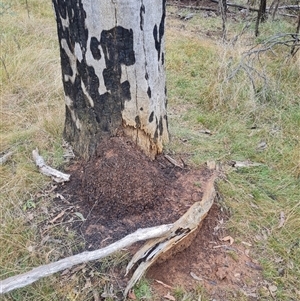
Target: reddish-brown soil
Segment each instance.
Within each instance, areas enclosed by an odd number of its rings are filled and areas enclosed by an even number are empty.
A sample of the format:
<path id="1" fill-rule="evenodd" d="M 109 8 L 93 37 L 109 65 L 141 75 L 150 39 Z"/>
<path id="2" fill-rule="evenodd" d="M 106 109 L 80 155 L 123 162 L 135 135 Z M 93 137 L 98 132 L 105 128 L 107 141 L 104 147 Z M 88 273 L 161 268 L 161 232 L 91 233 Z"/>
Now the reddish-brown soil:
<path id="1" fill-rule="evenodd" d="M 83 216 L 85 220 L 76 224 L 77 230 L 84 238 L 86 250 L 98 249 L 112 243 L 137 229 L 174 222 L 196 201 L 200 200 L 203 194 L 203 188 L 214 172 L 204 167 L 197 170 L 193 170 L 187 167 L 182 168 L 176 167 L 166 159 L 163 155 L 152 161 L 139 150 L 128 139 L 121 137 L 114 137 L 102 143 L 97 152 L 96 157 L 88 162 L 76 162 L 71 164 L 67 170 L 71 175 L 71 181 L 58 189 L 58 196 L 63 195 L 67 204 Z M 255 297 L 255 291 L 259 278 L 259 266 L 252 262 L 250 258 L 245 255 L 245 251 L 242 245 L 231 244 L 219 240 L 225 236 L 224 224 L 227 217 L 217 202 L 212 208 L 196 237 L 188 248 L 164 262 L 155 264 L 148 272 L 147 277 L 154 280 L 152 286 L 156 300 L 166 300 L 162 297 L 172 290 L 155 281 L 158 280 L 174 288 L 179 286 L 191 291 L 201 284 L 215 300 L 226 300 L 230 298 L 234 298 L 240 293 Z M 122 290 L 128 279 L 124 278 L 123 267 L 120 272 L 118 284 Z M 133 252 L 138 248 L 136 246 L 129 249 Z M 178 157 L 178 162 L 182 163 Z"/>
<path id="2" fill-rule="evenodd" d="M 193 291 L 199 287 L 204 287 L 211 300 L 216 300 L 220 301 L 229 300 L 257 300 L 258 294 L 258 285 L 261 281 L 261 267 L 255 263 L 247 256 L 247 252 L 243 246 L 234 244 L 230 246 L 228 242 L 219 241 L 227 235 L 224 226 L 226 215 L 221 210 L 217 203 L 211 209 L 196 237 L 188 248 L 162 263 L 154 265 L 147 273 L 147 277 L 154 280 L 153 286 L 158 295 L 164 296 L 172 290 L 164 286 L 155 280 L 157 280 L 174 288 L 181 287 L 188 291 Z"/>

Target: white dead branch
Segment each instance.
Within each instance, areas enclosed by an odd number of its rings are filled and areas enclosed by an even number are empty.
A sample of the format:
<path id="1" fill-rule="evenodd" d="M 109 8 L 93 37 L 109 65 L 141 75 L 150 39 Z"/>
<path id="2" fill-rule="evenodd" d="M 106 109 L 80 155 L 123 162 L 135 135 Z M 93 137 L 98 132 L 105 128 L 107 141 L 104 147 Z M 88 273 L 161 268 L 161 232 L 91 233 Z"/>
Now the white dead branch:
<path id="1" fill-rule="evenodd" d="M 45 164 L 44 159 L 39 155 L 38 150 L 38 149 L 32 151 L 33 158 L 41 173 L 47 176 L 51 176 L 54 181 L 58 183 L 60 183 L 71 180 L 70 179 L 70 175 L 68 174 L 63 173 Z"/>
<path id="2" fill-rule="evenodd" d="M 180 168 L 182 169 L 184 167 L 183 164 L 178 163 L 177 161 L 168 155 L 165 155 L 165 158 L 171 163 L 175 166 Z"/>
<path id="3" fill-rule="evenodd" d="M 126 274 L 136 265 L 138 265 L 124 292 L 124 296 L 126 297 L 128 293 L 135 284 L 144 274 L 147 270 L 160 256 L 164 254 L 180 242 L 181 242 L 194 232 L 199 227 L 206 216 L 212 205 L 216 194 L 214 187 L 214 182 L 215 178 L 213 177 L 208 183 L 202 200 L 194 203 L 184 215 L 174 223 L 169 231 L 165 235 L 147 242 L 133 257 L 126 269 Z"/>
<path id="4" fill-rule="evenodd" d="M 135 284 L 144 274 L 150 266 L 154 264 L 158 258 L 165 254 L 189 237 L 197 229 L 201 226 L 203 220 L 212 206 L 216 193 L 214 187 L 215 175 L 209 181 L 205 190 L 202 200 L 194 203 L 184 215 L 174 223 L 150 228 L 140 229 L 118 241 L 104 248 L 93 251 L 86 251 L 76 255 L 65 258 L 55 262 L 37 267 L 26 273 L 8 278 L 4 280 L 0 281 L 0 294 L 6 293 L 18 288 L 24 287 L 42 278 L 72 267 L 79 264 L 103 258 L 108 256 L 117 251 L 125 248 L 136 242 L 150 239 L 133 257 L 129 263 L 126 270 L 126 274 L 132 269 L 137 266 L 124 292 L 125 299 L 130 290 Z M 183 246 L 187 247 L 188 243 Z"/>
<path id="5" fill-rule="evenodd" d="M 0 159 L 0 165 L 3 165 L 13 154 L 13 152 L 11 151 L 3 155 Z"/>
<path id="6" fill-rule="evenodd" d="M 97 260 L 108 256 L 115 252 L 127 247 L 131 245 L 136 242 L 144 240 L 150 239 L 164 235 L 170 230 L 173 225 L 171 224 L 154 227 L 142 229 L 139 229 L 133 233 L 126 236 L 122 239 L 104 248 L 93 251 L 86 251 L 73 256 L 68 257 L 55 262 L 37 267 L 28 272 L 8 278 L 4 280 L 0 281 L 0 294 L 6 293 L 18 288 L 24 287 L 44 277 L 49 276 L 53 274 L 63 270 L 68 269 L 76 265 L 90 261 Z"/>
<path id="7" fill-rule="evenodd" d="M 234 160 L 230 162 L 231 166 L 235 167 L 236 168 L 246 168 L 262 166 L 264 164 L 253 162 L 249 161 L 251 160 L 241 161 L 234 161 Z"/>

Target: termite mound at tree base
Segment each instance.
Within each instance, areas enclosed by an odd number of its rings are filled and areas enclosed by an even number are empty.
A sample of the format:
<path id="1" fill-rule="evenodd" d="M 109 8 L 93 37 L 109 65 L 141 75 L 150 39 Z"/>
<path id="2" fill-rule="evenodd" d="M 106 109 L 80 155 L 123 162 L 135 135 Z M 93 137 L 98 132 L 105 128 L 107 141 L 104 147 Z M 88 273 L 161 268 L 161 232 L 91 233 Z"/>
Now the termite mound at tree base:
<path id="1" fill-rule="evenodd" d="M 183 169 L 173 166 L 162 154 L 152 161 L 128 138 L 122 137 L 113 137 L 104 141 L 100 144 L 94 157 L 88 161 L 76 161 L 67 168 L 67 172 L 71 174 L 70 182 L 61 187 L 60 191 L 77 209 L 86 219 L 79 228 L 84 235 L 87 249 L 92 250 L 105 246 L 140 228 L 172 223 L 182 216 L 195 201 L 201 200 L 205 184 L 213 173 L 204 167 L 198 170 Z"/>
<path id="2" fill-rule="evenodd" d="M 214 172 L 204 167 L 197 169 L 186 168 L 181 169 L 173 165 L 162 154 L 152 161 L 128 138 L 122 136 L 108 139 L 103 141 L 97 150 L 96 156 L 89 161 L 75 161 L 66 169 L 71 175 L 71 181 L 58 188 L 58 192 L 66 198 L 68 206 L 73 205 L 76 211 L 82 214 L 85 220 L 73 224 L 85 241 L 85 250 L 92 250 L 104 247 L 132 232 L 137 229 L 176 222 L 196 201 L 202 200 L 205 187 Z M 232 247 L 237 253 L 237 259 L 231 256 L 228 249 L 213 247 L 226 244 L 219 239 L 227 235 L 222 223 L 227 217 L 226 213 L 221 210 L 219 205 L 215 203 L 200 227 L 190 236 L 160 259 L 149 269 L 147 277 L 152 280 L 153 300 L 159 300 L 171 290 L 154 281 L 159 280 L 174 288 L 180 286 L 188 290 L 194 290 L 200 285 L 205 287 L 211 296 L 221 299 L 230 296 L 231 292 L 239 291 L 246 282 L 248 290 L 255 288 L 260 280 L 260 272 L 247 265 L 253 261 L 245 255 L 243 246 Z M 125 266 L 120 267 L 113 265 L 112 270 L 114 281 L 113 286 L 118 291 L 123 291 L 126 286 L 130 275 L 124 278 Z M 132 255 L 141 247 L 142 243 L 138 243 L 126 250 Z M 191 276 L 191 272 L 203 280 L 200 282 Z M 220 280 L 223 271 L 225 276 Z M 176 158 L 180 163 L 180 158 Z"/>

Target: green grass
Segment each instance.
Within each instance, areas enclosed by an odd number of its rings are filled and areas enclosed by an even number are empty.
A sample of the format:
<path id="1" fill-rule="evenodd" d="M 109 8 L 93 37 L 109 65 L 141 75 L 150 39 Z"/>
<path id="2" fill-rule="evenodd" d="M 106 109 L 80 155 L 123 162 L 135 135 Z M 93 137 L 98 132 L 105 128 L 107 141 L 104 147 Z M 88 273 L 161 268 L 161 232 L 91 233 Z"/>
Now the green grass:
<path id="1" fill-rule="evenodd" d="M 236 239 L 251 241 L 254 245 L 256 257 L 262 264 L 264 269 L 264 276 L 278 287 L 276 295 L 277 300 L 291 300 L 296 293 L 297 282 L 300 277 L 299 269 L 300 263 L 299 243 L 300 229 L 300 185 L 299 181 L 300 145 L 299 135 L 300 123 L 300 97 L 299 86 L 300 70 L 299 57 L 287 59 L 288 50 L 283 47 L 276 49 L 276 58 L 268 52 L 261 54 L 262 65 L 257 59 L 251 62 L 252 66 L 267 78 L 267 93 L 256 93 L 247 74 L 240 72 L 228 82 L 228 75 L 239 63 L 245 50 L 244 45 L 220 45 L 213 42 L 209 45 L 206 39 L 201 38 L 197 39 L 192 35 L 183 37 L 177 42 L 175 30 L 167 47 L 170 54 L 167 64 L 169 87 L 170 127 L 173 138 L 169 148 L 183 154 L 189 154 L 190 164 L 198 165 L 208 160 L 218 160 L 227 172 L 227 179 L 219 182 L 218 186 L 228 208 L 232 214 L 227 226 Z M 226 163 L 230 160 L 250 160 L 264 164 L 259 167 L 235 170 L 226 168 Z M 288 27 L 286 22 L 278 23 L 274 28 L 272 23 L 268 22 L 261 29 L 261 41 L 278 30 Z M 282 228 L 278 229 L 280 212 L 284 213 L 286 221 Z M 257 145 L 262 141 L 267 141 L 267 148 L 263 151 L 257 151 Z M 200 131 L 204 129 L 210 130 L 213 135 L 205 135 Z M 261 78 L 253 77 L 257 86 L 262 84 Z M 284 276 L 279 276 L 278 269 L 284 269 Z M 190 72 L 199 69 L 198 73 Z M 252 38 L 253 46 L 256 40 Z M 180 53 L 175 49 L 181 49 Z"/>
<path id="2" fill-rule="evenodd" d="M 250 64 L 267 79 L 267 86 L 259 75 L 252 74 L 257 90 L 253 89 L 249 76 L 241 70 L 229 80 L 230 76 L 239 65 L 244 53 L 258 42 L 262 42 L 280 32 L 291 32 L 294 26 L 286 20 L 269 21 L 262 25 L 258 39 L 253 37 L 253 25 L 234 45 L 230 43 L 222 44 L 218 38 L 207 38 L 206 31 L 220 33 L 221 23 L 219 18 L 204 18 L 198 13 L 189 23 L 170 18 L 167 33 L 167 65 L 170 131 L 172 140 L 165 148 L 184 155 L 189 164 L 197 167 L 209 160 L 219 161 L 227 177 L 218 182 L 218 188 L 231 215 L 227 228 L 236 241 L 252 241 L 254 255 L 264 268 L 264 278 L 278 287 L 276 300 L 291 300 L 300 297 L 297 289 L 300 278 L 300 189 L 299 185 L 300 173 L 300 94 L 299 90 L 300 64 L 299 56 L 287 59 L 287 48 L 276 46 L 276 56 L 269 52 L 261 54 L 261 64 L 255 58 Z M 51 212 L 51 194 L 45 198 L 38 193 L 47 191 L 50 181 L 38 173 L 31 157 L 32 150 L 37 146 L 48 163 L 55 167 L 63 166 L 62 134 L 64 117 L 64 105 L 55 22 L 50 1 L 28 1 L 28 11 L 25 1 L 1 1 L 11 7 L 1 15 L 0 24 L 1 51 L 0 74 L 1 85 L 0 90 L 1 106 L 0 117 L 1 153 L 11 150 L 15 153 L 8 162 L 0 167 L 1 202 L 0 249 L 0 274 L 2 279 L 29 270 L 37 265 L 81 251 L 82 242 L 72 231 L 67 232 L 64 224 L 53 228 L 48 234 L 55 242 L 42 244 L 43 236 L 40 230 L 47 218 L 45 211 Z M 5 296 L 3 300 L 93 300 L 93 289 L 84 289 L 89 278 L 93 280 L 100 296 L 103 288 L 114 278 L 106 274 L 107 269 L 115 264 L 124 264 L 123 255 L 117 255 L 112 260 L 104 261 L 99 268 L 91 264 L 61 284 L 61 276 L 51 276 L 23 289 L 19 289 Z M 202 288 L 191 293 L 179 287 L 172 294 L 179 300 L 194 300 L 201 295 L 203 300 L 209 300 Z M 134 289 L 138 300 L 151 299 L 151 285 L 145 279 Z M 229 160 L 250 160 L 263 164 L 257 167 L 236 170 L 227 166 Z M 228 25 L 230 39 L 243 29 L 244 23 L 233 22 Z M 267 147 L 262 151 L 256 150 L 260 141 L 266 141 Z M 278 228 L 281 211 L 285 216 L 284 227 Z M 261 290 L 261 300 L 269 300 L 267 295 Z M 209 130 L 213 135 L 204 134 L 203 130 Z M 54 239 L 64 241 L 58 245 Z M 284 269 L 283 275 L 277 271 Z"/>

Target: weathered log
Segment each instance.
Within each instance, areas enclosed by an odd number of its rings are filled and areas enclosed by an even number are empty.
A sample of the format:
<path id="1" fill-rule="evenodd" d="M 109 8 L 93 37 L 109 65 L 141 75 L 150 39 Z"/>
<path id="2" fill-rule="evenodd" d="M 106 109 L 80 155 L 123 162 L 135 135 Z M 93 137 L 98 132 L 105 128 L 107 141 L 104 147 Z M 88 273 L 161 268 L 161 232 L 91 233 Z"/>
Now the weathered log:
<path id="1" fill-rule="evenodd" d="M 173 225 L 171 224 L 154 227 L 142 229 L 139 229 L 133 233 L 126 236 L 120 240 L 104 248 L 93 251 L 86 251 L 73 256 L 68 257 L 55 262 L 37 267 L 28 272 L 19 275 L 13 276 L 4 280 L 0 281 L 0 294 L 3 294 L 9 292 L 18 288 L 21 288 L 33 283 L 40 279 L 66 269 L 70 268 L 74 266 L 82 263 L 99 259 L 106 257 L 112 254 L 117 251 L 127 247 L 131 245 L 136 242 L 144 240 L 151 239 L 164 235 L 170 230 Z"/>

